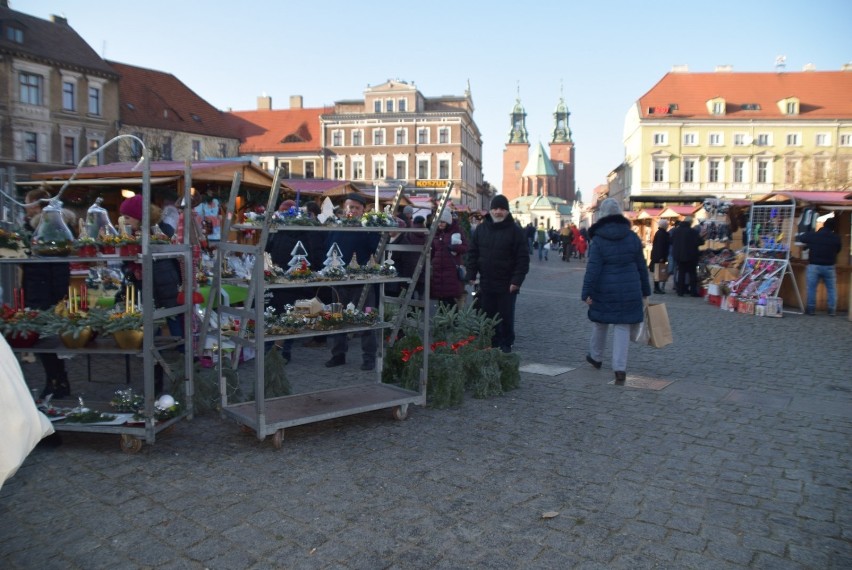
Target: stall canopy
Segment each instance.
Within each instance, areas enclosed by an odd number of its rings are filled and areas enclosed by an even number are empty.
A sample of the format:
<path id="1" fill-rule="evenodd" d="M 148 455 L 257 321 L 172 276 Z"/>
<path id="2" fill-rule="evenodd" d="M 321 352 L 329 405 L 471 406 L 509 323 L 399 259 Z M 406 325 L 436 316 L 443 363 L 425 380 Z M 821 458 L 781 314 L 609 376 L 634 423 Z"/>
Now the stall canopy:
<path id="1" fill-rule="evenodd" d="M 111 164 L 45 172 L 32 175 L 33 182 L 17 183 L 23 186 L 45 184 L 52 186 L 62 186 L 71 176 L 75 178 L 70 185 L 75 186 L 111 185 L 129 187 L 142 185 L 142 168 L 135 162 L 120 162 Z M 257 189 L 269 189 L 272 184 L 272 175 L 248 161 L 239 161 L 223 160 L 221 161 L 193 161 L 189 163 L 193 184 L 200 183 L 230 184 L 236 171 L 240 171 L 242 179 L 241 185 Z M 183 177 L 186 170 L 186 163 L 179 161 L 151 161 L 150 166 L 151 185 L 156 185 L 174 182 Z"/>
<path id="2" fill-rule="evenodd" d="M 794 198 L 797 205 L 802 205 L 809 204 L 827 209 L 838 210 L 852 210 L 852 192 L 846 191 L 777 191 L 764 196 L 757 200 L 757 202 L 784 202 Z"/>

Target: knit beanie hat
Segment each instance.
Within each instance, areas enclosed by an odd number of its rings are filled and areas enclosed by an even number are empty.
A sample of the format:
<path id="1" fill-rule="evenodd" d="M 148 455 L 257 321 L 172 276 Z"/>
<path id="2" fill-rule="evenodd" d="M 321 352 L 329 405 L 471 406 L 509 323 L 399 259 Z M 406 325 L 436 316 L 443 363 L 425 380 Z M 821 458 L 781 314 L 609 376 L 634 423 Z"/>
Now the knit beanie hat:
<path id="1" fill-rule="evenodd" d="M 444 223 L 451 224 L 452 222 L 452 214 L 449 208 L 445 207 L 442 212 L 439 221 Z"/>
<path id="2" fill-rule="evenodd" d="M 509 211 L 509 206 L 508 199 L 504 195 L 501 194 L 494 196 L 492 200 L 490 205 L 490 209 L 498 209 L 498 208 Z"/>
<path id="3" fill-rule="evenodd" d="M 120 212 L 123 215 L 131 217 L 141 221 L 143 217 L 143 197 L 141 194 L 137 194 L 121 203 Z"/>

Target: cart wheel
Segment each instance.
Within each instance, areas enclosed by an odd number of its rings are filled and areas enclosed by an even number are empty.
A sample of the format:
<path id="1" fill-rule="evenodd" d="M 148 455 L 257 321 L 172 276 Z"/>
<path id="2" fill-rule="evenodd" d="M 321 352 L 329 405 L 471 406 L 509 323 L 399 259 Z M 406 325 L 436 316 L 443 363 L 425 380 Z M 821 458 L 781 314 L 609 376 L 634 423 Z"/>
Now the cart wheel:
<path id="1" fill-rule="evenodd" d="M 141 450 L 143 441 L 141 439 L 131 435 L 127 434 L 121 434 L 120 441 L 120 447 L 125 453 L 129 453 L 133 454 L 137 453 Z"/>
<path id="2" fill-rule="evenodd" d="M 407 405 L 400 405 L 392 409 L 392 414 L 394 419 L 398 421 L 402 421 L 406 419 L 408 414 Z"/>
<path id="3" fill-rule="evenodd" d="M 273 435 L 272 440 L 273 446 L 277 449 L 281 449 L 283 445 L 284 435 L 284 428 L 277 430 Z"/>

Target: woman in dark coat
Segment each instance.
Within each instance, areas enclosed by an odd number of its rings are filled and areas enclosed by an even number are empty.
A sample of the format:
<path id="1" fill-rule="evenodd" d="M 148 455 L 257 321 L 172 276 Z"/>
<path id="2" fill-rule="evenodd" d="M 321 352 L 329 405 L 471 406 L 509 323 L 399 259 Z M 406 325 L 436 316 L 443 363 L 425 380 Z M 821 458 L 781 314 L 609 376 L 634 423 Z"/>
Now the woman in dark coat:
<path id="1" fill-rule="evenodd" d="M 431 264 L 430 297 L 448 306 L 456 305 L 456 301 L 464 292 L 464 282 L 459 279 L 457 266 L 465 264 L 464 256 L 468 248 L 467 241 L 457 222 L 453 219 L 449 209 L 445 208 L 438 222 L 438 227 L 432 241 Z"/>
<path id="2" fill-rule="evenodd" d="M 670 237 L 667 231 L 669 222 L 665 219 L 660 219 L 658 223 L 658 230 L 654 235 L 650 257 L 649 269 L 652 274 L 654 273 L 656 264 L 667 264 L 668 260 L 670 245 Z M 654 293 L 665 294 L 665 286 L 666 280 L 654 281 Z"/>
<path id="3" fill-rule="evenodd" d="M 589 352 L 585 359 L 596 368 L 601 368 L 609 325 L 614 325 L 612 356 L 612 367 L 614 371 L 616 384 L 625 384 L 631 325 L 644 321 L 644 306 L 650 294 L 650 281 L 644 257 L 642 242 L 632 230 L 630 222 L 623 216 L 619 203 L 614 199 L 608 198 L 601 203 L 599 210 L 601 218 L 588 229 L 591 242 L 581 298 L 588 306 L 588 316 L 593 325 Z"/>
<path id="4" fill-rule="evenodd" d="M 70 283 L 70 268 L 67 262 L 22 264 L 22 287 L 25 293 L 25 304 L 28 309 L 49 310 L 67 296 Z M 64 362 L 56 353 L 39 353 L 39 358 L 45 371 L 46 383 L 41 395 L 42 400 L 51 393 L 56 400 L 70 396 L 70 387 Z M 45 188 L 38 188 L 27 193 L 25 197 L 26 210 L 25 229 L 35 232 L 41 220 L 41 211 L 48 203 L 42 201 L 50 198 L 51 194 Z M 63 218 L 70 227 L 76 226 L 70 218 L 74 217 L 72 212 L 63 209 Z"/>

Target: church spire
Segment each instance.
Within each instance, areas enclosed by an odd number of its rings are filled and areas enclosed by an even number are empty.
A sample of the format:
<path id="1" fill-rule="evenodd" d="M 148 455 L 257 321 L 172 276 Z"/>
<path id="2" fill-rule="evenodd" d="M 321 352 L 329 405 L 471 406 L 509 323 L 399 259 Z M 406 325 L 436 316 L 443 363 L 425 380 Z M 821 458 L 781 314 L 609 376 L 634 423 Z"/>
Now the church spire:
<path id="1" fill-rule="evenodd" d="M 527 144 L 529 143 L 527 130 L 525 124 L 526 114 L 525 110 L 520 101 L 519 84 L 518 85 L 518 92 L 515 105 L 511 114 L 511 123 L 512 127 L 509 136 L 509 143 L 512 144 L 516 143 Z"/>
<path id="2" fill-rule="evenodd" d="M 572 135 L 569 125 L 569 119 L 570 113 L 564 101 L 562 90 L 562 86 L 560 83 L 560 97 L 559 102 L 554 113 L 554 127 L 552 141 L 554 143 L 572 143 L 571 135 Z"/>

